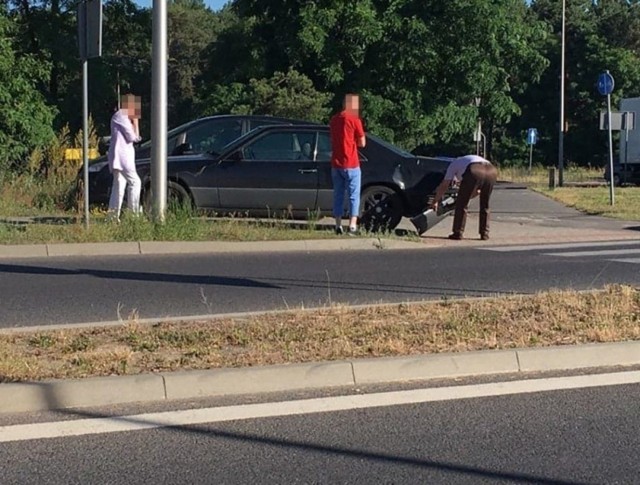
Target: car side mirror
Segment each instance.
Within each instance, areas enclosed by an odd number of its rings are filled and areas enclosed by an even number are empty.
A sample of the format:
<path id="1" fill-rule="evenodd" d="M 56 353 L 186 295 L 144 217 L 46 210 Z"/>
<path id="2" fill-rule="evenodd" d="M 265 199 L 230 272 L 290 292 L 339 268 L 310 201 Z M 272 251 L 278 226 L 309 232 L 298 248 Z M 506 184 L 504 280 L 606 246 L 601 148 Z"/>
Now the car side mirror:
<path id="1" fill-rule="evenodd" d="M 184 143 L 182 144 L 177 146 L 173 151 L 172 155 L 177 156 L 188 154 L 193 152 L 193 146 L 189 143 Z"/>

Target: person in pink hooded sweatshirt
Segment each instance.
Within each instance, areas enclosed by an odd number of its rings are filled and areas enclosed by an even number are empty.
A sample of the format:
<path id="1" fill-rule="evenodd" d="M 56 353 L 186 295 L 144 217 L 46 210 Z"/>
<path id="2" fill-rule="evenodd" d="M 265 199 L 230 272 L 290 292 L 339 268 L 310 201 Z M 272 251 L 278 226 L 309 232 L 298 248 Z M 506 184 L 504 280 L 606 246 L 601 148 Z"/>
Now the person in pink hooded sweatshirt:
<path id="1" fill-rule="evenodd" d="M 140 142 L 139 128 L 140 106 L 134 95 L 128 94 L 121 97 L 121 107 L 112 116 L 110 125 L 111 131 L 111 137 L 108 155 L 109 168 L 113 176 L 113 181 L 109 205 L 109 213 L 112 218 L 119 220 L 124 196 L 126 190 L 128 208 L 135 214 L 140 214 L 140 204 L 141 182 L 136 170 L 134 142 Z"/>

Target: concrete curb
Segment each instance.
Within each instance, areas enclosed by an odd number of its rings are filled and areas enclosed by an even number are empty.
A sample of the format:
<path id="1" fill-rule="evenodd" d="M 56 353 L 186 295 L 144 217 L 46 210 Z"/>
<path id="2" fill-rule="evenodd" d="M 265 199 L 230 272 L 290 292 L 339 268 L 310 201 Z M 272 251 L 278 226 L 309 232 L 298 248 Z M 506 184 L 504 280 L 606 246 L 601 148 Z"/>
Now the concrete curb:
<path id="1" fill-rule="evenodd" d="M 640 341 L 615 343 L 590 344 L 531 349 L 521 349 L 381 358 L 230 369 L 223 369 L 128 376 L 4 384 L 0 384 L 0 413 L 32 412 L 58 409 L 217 396 L 236 395 L 395 382 L 540 371 L 559 371 L 585 368 L 640 365 Z"/>
<path id="2" fill-rule="evenodd" d="M 0 259 L 11 259 L 80 256 L 151 255 L 182 254 L 211 254 L 285 252 L 333 251 L 344 250 L 422 249 L 427 247 L 424 242 L 414 242 L 381 238 L 338 238 L 332 239 L 281 241 L 222 242 L 212 241 L 190 242 L 162 242 L 158 241 L 95 243 L 52 244 L 24 245 L 0 245 Z"/>
<path id="3" fill-rule="evenodd" d="M 504 246 L 524 244 L 591 243 L 610 241 L 637 240 L 637 234 L 608 232 L 603 234 L 575 234 L 567 236 L 550 236 L 536 237 L 529 235 L 501 240 L 482 241 L 471 239 L 453 242 L 443 237 L 426 235 L 418 242 L 380 238 L 347 238 L 283 241 L 245 241 L 241 242 L 225 241 L 163 241 L 51 244 L 25 245 L 0 245 L 0 260 L 58 257 L 93 256 L 178 255 L 201 254 L 231 254 L 293 252 L 310 252 L 402 250 L 434 249 L 450 247 L 458 248 Z"/>

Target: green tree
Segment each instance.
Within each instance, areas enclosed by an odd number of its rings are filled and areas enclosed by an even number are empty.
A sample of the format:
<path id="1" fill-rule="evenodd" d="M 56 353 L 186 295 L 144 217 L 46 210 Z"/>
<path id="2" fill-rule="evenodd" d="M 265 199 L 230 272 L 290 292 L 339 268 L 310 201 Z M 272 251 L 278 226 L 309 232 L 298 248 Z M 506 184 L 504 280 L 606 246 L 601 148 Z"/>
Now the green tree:
<path id="1" fill-rule="evenodd" d="M 316 91 L 308 78 L 294 70 L 290 70 L 285 73 L 277 72 L 271 77 L 267 79 L 251 79 L 247 85 L 236 83 L 225 85 L 215 85 L 208 96 L 203 102 L 201 108 L 202 115 L 226 114 L 226 113 L 267 115 L 301 119 L 316 122 L 327 122 L 329 113 L 328 106 L 331 95 Z"/>
<path id="2" fill-rule="evenodd" d="M 596 84 L 598 75 L 607 68 L 616 79 L 616 87 L 612 97 L 614 108 L 621 98 L 640 95 L 640 61 L 638 45 L 640 14 L 637 1 L 631 2 L 624 0 L 602 0 L 595 2 L 567 0 L 565 90 L 565 119 L 568 130 L 565 134 L 564 155 L 566 163 L 601 165 L 605 162 L 607 151 L 606 135 L 599 130 L 598 121 L 599 113 L 604 107 L 604 98 L 597 93 Z M 560 49 L 561 14 L 559 2 L 550 0 L 537 0 L 532 5 L 532 11 L 547 24 L 554 34 L 543 47 L 544 55 L 550 59 L 550 65 L 539 85 L 530 87 L 519 99 L 525 113 L 518 128 L 521 136 L 526 124 L 539 127 L 541 143 L 538 149 L 547 164 L 556 164 L 558 154 Z"/>
<path id="3" fill-rule="evenodd" d="M 168 10 L 169 61 L 168 70 L 169 108 L 171 123 L 176 125 L 192 119 L 193 113 L 193 106 L 197 99 L 199 90 L 198 81 L 202 77 L 203 61 L 203 56 L 208 46 L 216 40 L 218 33 L 221 28 L 220 16 L 216 14 L 207 7 L 202 0 L 173 0 L 170 4 Z"/>
<path id="4" fill-rule="evenodd" d="M 479 113 L 473 101 L 481 97 L 480 114 L 490 127 L 504 124 L 521 113 L 513 98 L 526 84 L 539 78 L 548 63 L 536 49 L 536 44 L 545 33 L 544 25 L 531 16 L 524 0 L 448 0 L 374 0 L 358 1 L 328 0 L 317 2 L 298 0 L 275 1 L 237 0 L 234 4 L 240 16 L 253 18 L 251 43 L 263 47 L 262 64 L 267 73 L 273 65 L 281 70 L 292 66 L 312 79 L 317 90 L 335 92 L 334 106 L 346 91 L 362 92 L 364 97 L 363 112 L 369 127 L 407 148 L 422 144 L 454 141 L 464 135 L 469 141 Z"/>
<path id="5" fill-rule="evenodd" d="M 44 146 L 54 135 L 52 126 L 55 110 L 47 104 L 43 96 L 38 89 L 38 85 L 48 82 L 49 66 L 30 56 L 20 55 L 15 50 L 14 43 L 16 27 L 14 22 L 8 18 L 5 12 L 0 12 L 0 171 L 7 170 L 11 165 L 24 169 L 29 153 L 35 148 Z"/>

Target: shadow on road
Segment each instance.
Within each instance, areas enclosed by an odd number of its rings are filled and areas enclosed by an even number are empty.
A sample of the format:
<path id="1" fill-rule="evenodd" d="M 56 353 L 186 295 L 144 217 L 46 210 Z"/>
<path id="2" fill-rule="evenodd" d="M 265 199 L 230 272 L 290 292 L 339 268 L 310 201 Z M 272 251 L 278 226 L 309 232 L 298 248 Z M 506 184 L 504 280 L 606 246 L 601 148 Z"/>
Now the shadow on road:
<path id="1" fill-rule="evenodd" d="M 478 479 L 549 485 L 576 485 L 581 482 L 566 481 L 525 473 L 492 470 L 487 468 L 450 462 L 432 460 L 409 456 L 401 456 L 387 453 L 316 443 L 310 440 L 302 441 L 276 437 L 262 436 L 255 434 L 213 429 L 211 425 L 166 426 L 162 423 L 147 420 L 134 416 L 116 416 L 79 409 L 60 409 L 62 403 L 46 383 L 30 383 L 41 388 L 44 397 L 52 409 L 58 409 L 57 414 L 69 418 L 92 419 L 107 419 L 115 422 L 148 425 L 178 433 L 187 433 L 207 438 L 215 438 L 279 448 L 284 451 L 321 454 L 385 464 L 392 466 L 401 466 L 445 472 L 452 475 L 451 477 L 463 475 Z"/>
<path id="2" fill-rule="evenodd" d="M 11 264 L 0 264 L 0 273 L 9 273 L 43 275 L 75 276 L 84 275 L 107 279 L 116 279 L 136 281 L 148 281 L 157 282 L 180 283 L 203 285 L 217 285 L 243 287 L 279 289 L 279 287 L 248 278 L 225 277 L 209 275 L 191 275 L 144 272 L 89 269 L 66 269 L 41 266 L 35 266 Z"/>
<path id="3" fill-rule="evenodd" d="M 66 269 L 50 267 L 12 264 L 0 264 L 0 273 L 7 273 L 62 276 L 91 276 L 96 278 L 159 282 L 200 285 L 205 286 L 215 285 L 222 286 L 271 289 L 304 288 L 315 288 L 330 291 L 338 290 L 415 295 L 425 295 L 445 297 L 476 296 L 482 296 L 514 293 L 510 290 L 501 291 L 478 288 L 450 288 L 438 286 L 433 286 L 388 284 L 381 281 L 374 281 L 370 283 L 355 282 L 326 279 L 313 280 L 309 279 L 267 277 L 261 278 L 216 276 L 212 275 L 193 275 L 111 270 L 88 269 Z"/>

